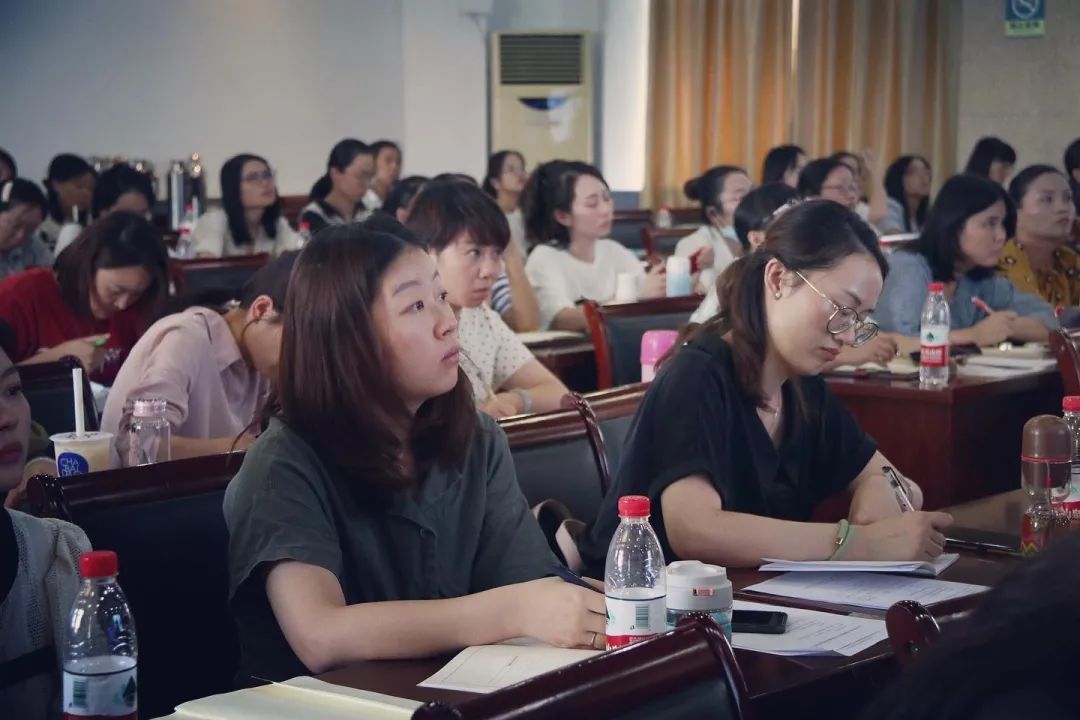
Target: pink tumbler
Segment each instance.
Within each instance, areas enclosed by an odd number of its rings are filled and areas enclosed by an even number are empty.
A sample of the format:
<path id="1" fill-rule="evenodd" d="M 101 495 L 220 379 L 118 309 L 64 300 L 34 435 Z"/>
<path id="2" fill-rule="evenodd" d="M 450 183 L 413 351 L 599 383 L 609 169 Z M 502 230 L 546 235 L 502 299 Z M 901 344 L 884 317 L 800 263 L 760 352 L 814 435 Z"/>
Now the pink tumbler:
<path id="1" fill-rule="evenodd" d="M 649 330 L 643 334 L 641 344 L 641 382 L 651 382 L 655 375 L 655 367 L 660 358 L 674 345 L 679 334 L 672 330 Z"/>

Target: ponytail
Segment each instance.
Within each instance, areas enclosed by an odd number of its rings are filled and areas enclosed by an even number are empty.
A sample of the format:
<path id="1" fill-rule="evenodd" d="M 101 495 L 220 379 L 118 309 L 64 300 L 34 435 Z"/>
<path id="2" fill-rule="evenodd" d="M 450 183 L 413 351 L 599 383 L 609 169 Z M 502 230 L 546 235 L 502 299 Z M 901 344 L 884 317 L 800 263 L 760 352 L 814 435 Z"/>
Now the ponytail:
<path id="1" fill-rule="evenodd" d="M 309 193 L 309 200 L 313 201 L 325 199 L 332 189 L 332 184 L 328 171 L 314 183 Z"/>

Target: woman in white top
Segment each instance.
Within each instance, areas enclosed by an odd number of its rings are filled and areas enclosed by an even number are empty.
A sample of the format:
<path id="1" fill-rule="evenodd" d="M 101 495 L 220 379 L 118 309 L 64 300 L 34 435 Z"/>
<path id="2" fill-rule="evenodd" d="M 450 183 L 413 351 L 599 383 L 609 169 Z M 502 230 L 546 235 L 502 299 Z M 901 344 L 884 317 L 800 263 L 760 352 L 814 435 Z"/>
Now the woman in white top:
<path id="1" fill-rule="evenodd" d="M 94 187 L 92 207 L 92 217 L 97 220 L 115 211 L 126 211 L 150 218 L 149 214 L 154 201 L 152 181 L 149 175 L 139 171 L 125 163 L 119 163 L 102 172 Z M 74 242 L 84 229 L 82 225 L 73 222 L 64 224 L 59 234 L 55 250 L 57 257 L 65 249 Z"/>
<path id="2" fill-rule="evenodd" d="M 524 195 L 527 238 L 536 245 L 526 262 L 526 271 L 540 304 L 541 328 L 587 332 L 587 324 L 581 302 L 587 299 L 606 304 L 614 299 L 618 274 L 638 275 L 638 296 L 643 299 L 661 297 L 665 294 L 665 280 L 660 265 L 653 266 L 647 273 L 635 255 L 621 244 L 606 238 L 611 229 L 614 209 L 608 185 L 597 168 L 582 162 L 552 161 L 538 167 L 531 176 Z"/>
<path id="3" fill-rule="evenodd" d="M 518 247 L 524 256 L 527 252 L 523 214 L 520 208 L 521 196 L 529 178 L 524 157 L 521 153 L 513 150 L 502 150 L 491 155 L 488 161 L 487 172 L 482 184 L 482 189 L 495 199 L 500 208 L 506 216 L 510 229 L 510 238 Z"/>
<path id="4" fill-rule="evenodd" d="M 702 227 L 679 241 L 675 249 L 675 255 L 692 258 L 692 267 L 696 268 L 695 286 L 699 292 L 706 292 L 721 272 L 743 252 L 733 225 L 735 208 L 752 188 L 752 182 L 744 170 L 734 166 L 722 165 L 711 168 L 699 177 L 692 179 L 685 184 L 684 191 L 687 198 L 700 204 L 703 223 Z"/>
<path id="5" fill-rule="evenodd" d="M 375 164 L 375 176 L 364 197 L 364 206 L 371 211 L 380 209 L 390 190 L 400 177 L 402 161 L 402 150 L 395 142 L 387 140 L 378 140 L 370 145 Z"/>
<path id="6" fill-rule="evenodd" d="M 450 303 L 458 312 L 458 338 L 461 346 L 460 365 L 470 380 L 479 409 L 497 418 L 524 413 L 555 410 L 568 390 L 551 372 L 538 361 L 496 313 L 484 304 L 503 268 L 502 255 L 510 243 L 508 223 L 496 203 L 473 184 L 450 177 L 429 182 L 413 202 L 407 227 L 428 245 L 435 261 Z"/>
<path id="7" fill-rule="evenodd" d="M 200 217 L 193 231 L 193 243 L 196 254 L 201 257 L 224 257 L 265 253 L 276 255 L 299 247 L 299 239 L 282 215 L 282 204 L 277 192 L 274 175 L 267 161 L 257 155 L 241 154 L 228 160 L 222 167 L 220 175 L 223 208 L 209 211 Z"/>
<path id="8" fill-rule="evenodd" d="M 309 232 L 313 235 L 328 225 L 344 223 L 363 220 L 369 212 L 364 206 L 363 199 L 371 184 L 374 174 L 374 158 L 371 148 L 359 140 L 348 138 L 340 141 L 333 147 L 327 162 L 327 171 L 312 187 L 309 197 L 310 201 L 302 210 L 299 217 L 300 223 L 307 223 Z"/>
<path id="9" fill-rule="evenodd" d="M 93 167 L 82 158 L 71 153 L 62 153 L 54 157 L 50 162 L 44 184 L 47 193 L 48 211 L 45 218 L 38 231 L 37 236 L 52 253 L 55 249 L 61 229 L 66 222 L 87 224 L 96 180 L 96 173 Z"/>

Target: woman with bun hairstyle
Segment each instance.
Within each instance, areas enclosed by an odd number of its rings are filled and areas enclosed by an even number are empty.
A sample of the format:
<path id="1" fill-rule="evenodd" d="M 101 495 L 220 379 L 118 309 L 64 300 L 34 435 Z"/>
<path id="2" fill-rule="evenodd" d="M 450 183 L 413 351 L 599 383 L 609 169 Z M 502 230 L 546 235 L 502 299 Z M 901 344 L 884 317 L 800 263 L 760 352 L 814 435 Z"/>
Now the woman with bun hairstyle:
<path id="1" fill-rule="evenodd" d="M 681 239 L 676 246 L 674 255 L 691 257 L 691 265 L 696 275 L 696 286 L 699 291 L 704 291 L 712 285 L 717 275 L 742 254 L 742 249 L 734 227 L 734 212 L 739 203 L 752 188 L 752 182 L 744 169 L 734 166 L 722 165 L 711 168 L 700 176 L 687 182 L 684 187 L 686 197 L 699 203 L 701 208 L 702 226 L 693 233 Z"/>

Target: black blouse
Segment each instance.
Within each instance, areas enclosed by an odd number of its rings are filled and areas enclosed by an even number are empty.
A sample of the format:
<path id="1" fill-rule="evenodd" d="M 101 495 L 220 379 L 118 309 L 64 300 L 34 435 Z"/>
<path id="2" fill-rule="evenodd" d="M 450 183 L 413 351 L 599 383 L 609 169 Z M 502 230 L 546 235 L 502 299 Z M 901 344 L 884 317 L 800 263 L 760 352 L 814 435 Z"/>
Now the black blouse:
<path id="1" fill-rule="evenodd" d="M 783 427 L 779 448 L 775 444 L 759 418 L 755 404 L 738 386 L 731 347 L 716 334 L 708 334 L 681 348 L 662 369 L 647 392 L 628 433 L 626 448 L 616 479 L 581 542 L 582 557 L 595 577 L 601 577 L 610 540 L 618 524 L 617 501 L 623 495 L 642 494 L 652 499 L 652 522 L 668 562 L 678 559 L 667 540 L 660 502 L 661 493 L 677 480 L 694 475 L 706 476 L 719 494 L 725 510 L 796 521 L 808 520 L 818 502 L 850 485 L 877 452 L 877 444 L 864 433 L 819 377 L 794 378 L 783 385 Z"/>

